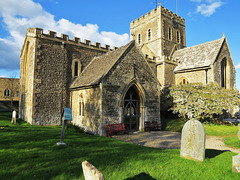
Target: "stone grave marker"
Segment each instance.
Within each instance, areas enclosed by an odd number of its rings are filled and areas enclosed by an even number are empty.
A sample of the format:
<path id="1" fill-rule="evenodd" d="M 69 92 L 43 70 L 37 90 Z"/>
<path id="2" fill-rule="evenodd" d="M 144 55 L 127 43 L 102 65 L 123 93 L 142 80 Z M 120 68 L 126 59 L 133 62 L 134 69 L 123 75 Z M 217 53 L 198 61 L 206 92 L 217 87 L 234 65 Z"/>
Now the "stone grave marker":
<path id="1" fill-rule="evenodd" d="M 240 154 L 237 155 L 232 157 L 232 172 L 235 172 L 240 173 Z"/>
<path id="2" fill-rule="evenodd" d="M 181 141 L 181 147 L 180 156 L 184 158 L 196 161 L 203 161 L 205 158 L 205 142 L 206 136 L 205 129 L 201 122 L 197 120 L 190 120 L 186 122 L 182 130 Z"/>
<path id="3" fill-rule="evenodd" d="M 104 180 L 104 176 L 103 175 L 97 168 L 87 161 L 83 161 L 82 163 L 82 167 L 85 179 L 86 180 Z"/>
<path id="4" fill-rule="evenodd" d="M 14 109 L 12 113 L 12 118 L 11 122 L 12 124 L 16 124 L 16 111 Z"/>

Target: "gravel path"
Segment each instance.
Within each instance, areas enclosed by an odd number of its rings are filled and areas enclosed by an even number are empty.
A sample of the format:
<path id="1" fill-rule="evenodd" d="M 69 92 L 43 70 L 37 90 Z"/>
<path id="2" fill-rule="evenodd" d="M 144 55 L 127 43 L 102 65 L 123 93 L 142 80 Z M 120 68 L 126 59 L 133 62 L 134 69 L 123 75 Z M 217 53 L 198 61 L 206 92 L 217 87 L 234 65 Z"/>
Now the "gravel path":
<path id="1" fill-rule="evenodd" d="M 145 146 L 158 148 L 167 149 L 180 149 L 181 135 L 182 134 L 177 132 L 161 131 L 151 131 L 150 133 L 148 132 L 135 132 L 129 135 L 123 134 L 125 135 L 116 135 L 112 137 L 122 141 L 129 142 L 140 145 Z M 225 145 L 223 138 L 225 137 L 215 136 L 206 136 L 206 149 L 207 149 L 228 150 L 233 152 L 240 153 L 240 149 L 236 148 L 232 148 Z"/>

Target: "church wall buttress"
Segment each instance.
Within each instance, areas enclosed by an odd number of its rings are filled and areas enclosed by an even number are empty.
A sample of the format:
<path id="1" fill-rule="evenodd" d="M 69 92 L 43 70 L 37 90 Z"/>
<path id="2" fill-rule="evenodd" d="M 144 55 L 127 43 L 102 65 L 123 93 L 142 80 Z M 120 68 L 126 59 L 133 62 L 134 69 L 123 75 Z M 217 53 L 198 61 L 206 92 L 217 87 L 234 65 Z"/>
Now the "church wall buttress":
<path id="1" fill-rule="evenodd" d="M 36 56 L 36 39 L 28 38 L 27 37 L 24 50 L 21 55 L 20 80 L 20 94 L 19 111 L 20 117 L 31 124 L 35 123 L 32 121 L 34 113 L 34 107 L 33 109 L 34 103 L 34 84 L 35 68 L 36 64 L 35 60 Z"/>

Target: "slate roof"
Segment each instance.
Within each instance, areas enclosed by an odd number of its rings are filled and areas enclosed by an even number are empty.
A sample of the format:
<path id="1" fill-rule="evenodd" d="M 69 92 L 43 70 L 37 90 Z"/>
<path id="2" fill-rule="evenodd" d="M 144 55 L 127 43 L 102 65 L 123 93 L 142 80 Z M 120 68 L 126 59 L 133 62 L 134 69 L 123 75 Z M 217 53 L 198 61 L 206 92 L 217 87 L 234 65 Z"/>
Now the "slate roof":
<path id="1" fill-rule="evenodd" d="M 114 65 L 119 59 L 122 55 L 134 42 L 135 41 L 131 41 L 131 42 L 113 51 L 111 51 L 103 55 L 95 57 L 92 60 L 79 76 L 74 80 L 70 86 L 71 89 L 75 89 L 76 88 L 92 86 L 96 85 L 100 83 L 102 78 L 109 72 Z"/>
<path id="2" fill-rule="evenodd" d="M 198 45 L 190 47 L 176 51 L 173 55 L 173 59 L 177 61 L 177 62 L 181 61 L 175 69 L 174 72 L 177 72 L 185 70 L 202 68 L 206 68 L 213 64 L 216 59 L 219 52 L 222 46 L 225 39 L 225 36 L 223 36 L 223 37 L 217 40 Z"/>

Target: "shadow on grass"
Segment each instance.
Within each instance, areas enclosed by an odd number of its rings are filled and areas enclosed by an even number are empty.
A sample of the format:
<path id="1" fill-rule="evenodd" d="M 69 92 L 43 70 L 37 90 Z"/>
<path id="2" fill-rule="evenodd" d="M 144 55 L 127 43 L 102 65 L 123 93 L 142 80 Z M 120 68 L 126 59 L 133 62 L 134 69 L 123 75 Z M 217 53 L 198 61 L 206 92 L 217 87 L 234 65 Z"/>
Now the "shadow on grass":
<path id="1" fill-rule="evenodd" d="M 125 179 L 126 180 L 156 180 L 156 179 L 152 177 L 148 174 L 144 173 L 141 173 L 133 177 Z"/>
<path id="2" fill-rule="evenodd" d="M 210 149 L 206 149 L 205 153 L 205 157 L 210 159 L 215 157 L 225 152 L 230 151 L 228 150 L 222 150 Z"/>

